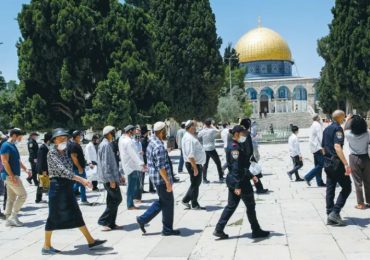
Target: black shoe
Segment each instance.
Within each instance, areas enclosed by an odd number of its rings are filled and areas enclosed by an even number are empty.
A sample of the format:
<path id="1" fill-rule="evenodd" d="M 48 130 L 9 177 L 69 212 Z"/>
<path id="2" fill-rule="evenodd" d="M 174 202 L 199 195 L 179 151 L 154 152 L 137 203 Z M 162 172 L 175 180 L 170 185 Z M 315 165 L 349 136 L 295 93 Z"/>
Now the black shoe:
<path id="1" fill-rule="evenodd" d="M 30 178 L 26 178 L 26 180 L 31 186 L 32 184 L 32 179 Z"/>
<path id="2" fill-rule="evenodd" d="M 299 178 L 294 181 L 299 182 L 301 182 L 306 181 L 304 179 L 300 178 Z"/>
<path id="3" fill-rule="evenodd" d="M 136 220 L 140 228 L 144 235 L 145 233 L 146 235 L 146 231 L 145 226 L 143 223 L 140 223 L 139 218 L 140 217 L 136 217 Z"/>
<path id="4" fill-rule="evenodd" d="M 322 183 L 318 184 L 318 187 L 326 187 L 326 184 L 325 183 Z"/>
<path id="5" fill-rule="evenodd" d="M 307 180 L 305 176 L 304 179 L 309 187 L 310 185 L 311 187 L 311 184 L 309 180 L 308 179 Z"/>
<path id="6" fill-rule="evenodd" d="M 219 179 L 219 181 L 220 183 L 224 183 L 225 179 L 225 177 L 224 179 L 223 177 Z"/>
<path id="7" fill-rule="evenodd" d="M 268 193 L 269 190 L 267 189 L 260 189 L 262 190 L 257 190 L 256 193 L 259 194 L 264 194 Z"/>
<path id="8" fill-rule="evenodd" d="M 261 229 L 260 230 L 253 232 L 252 233 L 252 238 L 264 238 L 269 236 L 270 234 L 270 232 L 269 231 L 265 231 Z"/>
<path id="9" fill-rule="evenodd" d="M 180 182 L 180 178 L 174 177 L 173 179 L 174 183 L 176 183 Z"/>
<path id="10" fill-rule="evenodd" d="M 190 204 L 182 201 L 181 203 L 185 206 L 186 209 L 191 209 L 191 208 Z"/>
<path id="11" fill-rule="evenodd" d="M 149 191 L 151 194 L 155 194 L 157 192 L 155 190 L 151 190 Z"/>
<path id="12" fill-rule="evenodd" d="M 177 236 L 181 234 L 180 231 L 181 230 L 170 230 L 172 231 L 168 231 L 164 232 L 163 230 L 162 235 L 165 236 Z"/>
<path id="13" fill-rule="evenodd" d="M 6 220 L 6 216 L 2 213 L 0 211 L 0 219 L 2 220 Z"/>
<path id="14" fill-rule="evenodd" d="M 143 194 L 146 193 L 150 193 L 147 191 L 143 190 L 142 192 Z"/>
<path id="15" fill-rule="evenodd" d="M 94 243 L 88 245 L 89 249 L 93 249 L 97 248 L 97 247 L 102 245 L 108 241 L 106 240 L 100 240 L 96 239 Z"/>
<path id="16" fill-rule="evenodd" d="M 199 205 L 196 206 L 191 208 L 194 210 L 206 210 L 206 207 L 202 207 Z"/>
<path id="17" fill-rule="evenodd" d="M 209 184 L 211 182 L 209 180 L 205 179 L 203 181 L 204 184 Z"/>
<path id="18" fill-rule="evenodd" d="M 225 233 L 223 232 L 225 231 L 220 231 L 222 232 L 215 230 L 213 233 L 213 235 L 221 239 L 228 239 L 229 237 L 229 235 Z"/>

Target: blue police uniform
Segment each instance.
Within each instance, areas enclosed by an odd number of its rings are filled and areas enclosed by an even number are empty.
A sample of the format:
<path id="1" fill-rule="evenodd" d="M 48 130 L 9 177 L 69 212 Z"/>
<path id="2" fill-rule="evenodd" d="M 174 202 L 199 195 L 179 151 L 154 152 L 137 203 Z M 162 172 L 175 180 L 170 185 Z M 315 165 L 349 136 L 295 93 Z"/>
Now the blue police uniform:
<path id="1" fill-rule="evenodd" d="M 226 158 L 229 172 L 226 178 L 226 182 L 229 190 L 228 197 L 228 203 L 223 212 L 216 226 L 216 232 L 223 232 L 224 229 L 228 221 L 233 214 L 237 207 L 241 199 L 242 199 L 247 209 L 247 214 L 253 233 L 255 234 L 261 231 L 256 215 L 255 206 L 255 201 L 253 191 L 250 180 L 253 176 L 247 169 L 247 165 L 249 165 L 249 161 L 247 157 L 240 144 L 234 140 L 230 142 L 227 148 Z M 241 195 L 239 196 L 234 193 L 234 189 L 241 189 Z"/>
<path id="2" fill-rule="evenodd" d="M 32 176 L 28 177 L 27 180 L 30 184 L 32 179 L 33 181 L 36 186 L 39 184 L 37 176 L 37 166 L 35 160 L 37 159 L 38 149 L 39 149 L 38 144 L 36 141 L 31 138 L 29 138 L 27 145 L 28 150 L 29 154 L 29 161 L 31 166 Z"/>
<path id="3" fill-rule="evenodd" d="M 326 202 L 326 208 L 328 216 L 332 212 L 339 214 L 351 192 L 351 182 L 350 177 L 345 175 L 345 168 L 343 164 L 337 155 L 334 147 L 336 143 L 337 144 L 341 145 L 342 148 L 344 144 L 344 132 L 341 126 L 336 122 L 334 122 L 326 128 L 323 133 L 322 147 L 323 147 L 325 151 L 324 160 L 325 171 L 327 175 Z M 336 202 L 334 204 L 335 190 L 338 183 L 342 188 L 341 192 L 340 192 Z"/>

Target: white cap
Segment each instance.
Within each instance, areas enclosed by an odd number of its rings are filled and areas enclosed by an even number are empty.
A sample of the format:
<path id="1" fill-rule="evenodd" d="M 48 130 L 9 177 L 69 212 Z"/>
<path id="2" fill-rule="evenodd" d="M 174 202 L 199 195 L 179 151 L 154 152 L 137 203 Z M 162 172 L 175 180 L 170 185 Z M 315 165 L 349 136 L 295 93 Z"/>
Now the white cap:
<path id="1" fill-rule="evenodd" d="M 187 129 L 193 124 L 193 120 L 188 120 L 187 122 L 186 120 L 185 127 Z"/>
<path id="2" fill-rule="evenodd" d="M 153 127 L 153 130 L 156 132 L 162 130 L 164 127 L 165 129 L 166 124 L 164 122 L 160 121 L 158 122 L 156 122 Z"/>
<path id="3" fill-rule="evenodd" d="M 105 128 L 104 126 L 103 132 L 103 136 L 107 135 L 108 134 L 114 130 L 116 128 L 112 126 L 106 126 Z"/>

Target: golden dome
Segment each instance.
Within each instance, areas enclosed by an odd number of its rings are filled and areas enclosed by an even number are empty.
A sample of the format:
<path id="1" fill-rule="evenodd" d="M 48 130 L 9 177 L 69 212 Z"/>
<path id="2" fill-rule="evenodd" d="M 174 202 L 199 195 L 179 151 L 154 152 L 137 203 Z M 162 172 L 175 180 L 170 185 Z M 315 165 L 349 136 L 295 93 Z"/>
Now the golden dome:
<path id="1" fill-rule="evenodd" d="M 236 51 L 239 55 L 239 61 L 242 63 L 254 61 L 273 60 L 277 60 L 292 61 L 291 52 L 287 43 L 279 34 L 272 30 L 264 27 L 259 27 L 250 31 L 241 37 L 236 45 Z"/>

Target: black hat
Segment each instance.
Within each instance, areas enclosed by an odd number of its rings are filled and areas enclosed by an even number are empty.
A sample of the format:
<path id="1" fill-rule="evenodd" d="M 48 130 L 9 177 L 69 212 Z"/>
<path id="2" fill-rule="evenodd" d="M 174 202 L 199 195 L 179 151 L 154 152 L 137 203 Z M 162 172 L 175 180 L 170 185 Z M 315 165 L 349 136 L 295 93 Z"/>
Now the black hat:
<path id="1" fill-rule="evenodd" d="M 148 132 L 149 131 L 147 125 L 141 125 L 140 127 L 142 135 L 143 134 L 144 134 Z"/>
<path id="2" fill-rule="evenodd" d="M 25 135 L 25 134 L 21 129 L 17 128 L 14 128 L 9 131 L 9 136 L 15 135 L 14 134 L 19 136 L 21 135 Z"/>
<path id="3" fill-rule="evenodd" d="M 52 136 L 52 133 L 51 132 L 47 132 L 47 134 L 46 132 L 43 139 L 45 143 L 51 140 Z"/>
<path id="4" fill-rule="evenodd" d="M 66 129 L 61 128 L 57 128 L 55 129 L 54 129 L 52 133 L 52 139 L 51 137 L 52 142 L 56 137 L 62 136 L 66 136 L 69 137 L 69 135 L 68 131 L 64 130 Z"/>
<path id="5" fill-rule="evenodd" d="M 243 126 L 239 125 L 237 125 L 233 127 L 234 128 L 230 130 L 230 133 L 233 134 L 243 132 L 246 130 Z"/>
<path id="6" fill-rule="evenodd" d="M 76 130 L 72 132 L 72 137 L 74 138 L 80 135 L 81 135 L 82 131 L 78 130 Z"/>

